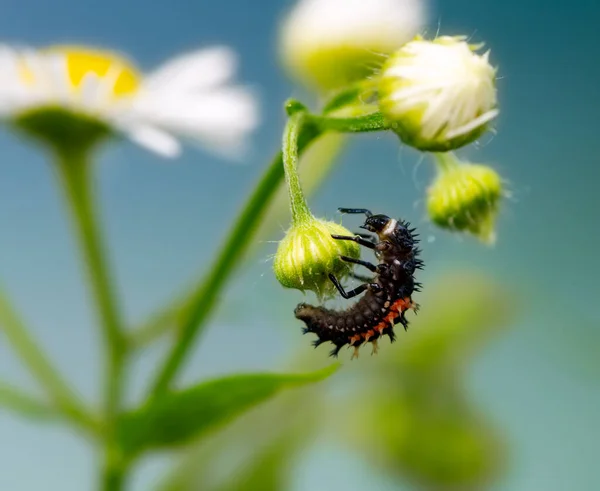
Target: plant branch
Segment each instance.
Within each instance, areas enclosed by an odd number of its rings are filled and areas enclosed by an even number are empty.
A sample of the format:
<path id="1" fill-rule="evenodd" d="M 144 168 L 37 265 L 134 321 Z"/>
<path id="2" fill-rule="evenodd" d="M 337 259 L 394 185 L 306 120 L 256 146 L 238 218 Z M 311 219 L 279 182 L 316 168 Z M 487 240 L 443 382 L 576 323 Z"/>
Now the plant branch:
<path id="1" fill-rule="evenodd" d="M 43 421 L 59 419 L 65 416 L 47 404 L 5 382 L 0 382 L 0 408 L 11 411 L 22 417 L 26 417 L 38 421 Z"/>
<path id="2" fill-rule="evenodd" d="M 289 195 L 291 214 L 293 223 L 298 224 L 310 220 L 312 215 L 308 207 L 300 182 L 298 174 L 298 162 L 299 158 L 298 145 L 299 136 L 305 116 L 304 111 L 298 111 L 289 118 L 284 131 L 282 145 L 282 154 L 284 173 Z"/>
<path id="3" fill-rule="evenodd" d="M 5 334 L 17 354 L 60 413 L 68 420 L 85 430 L 95 432 L 98 426 L 96 420 L 79 400 L 64 380 L 59 372 L 36 342 L 23 321 L 14 309 L 4 293 L 0 291 L 0 328 Z M 8 387 L 3 387 L 2 396 L 11 398 L 13 404 L 20 400 L 22 409 L 26 406 L 24 397 L 17 397 L 14 391 L 10 391 Z M 29 410 L 33 408 L 32 404 L 28 404 Z"/>
<path id="4" fill-rule="evenodd" d="M 96 306 L 105 345 L 106 361 L 104 388 L 104 408 L 103 435 L 105 447 L 105 460 L 102 472 L 103 491 L 117 491 L 121 489 L 124 478 L 125 466 L 119 447 L 117 430 L 124 378 L 124 367 L 126 360 L 126 344 L 123 332 L 123 326 L 107 263 L 93 196 L 93 185 L 91 164 L 88 160 L 88 149 L 80 149 L 79 151 L 58 153 L 57 167 L 72 217 L 82 256 L 86 268 L 89 287 Z"/>
<path id="5" fill-rule="evenodd" d="M 169 386 L 193 345 L 194 341 L 203 330 L 204 324 L 214 307 L 224 286 L 250 246 L 251 240 L 260 223 L 284 176 L 282 154 L 280 151 L 268 167 L 251 194 L 222 246 L 213 266 L 194 288 L 177 324 L 176 339 L 152 386 L 151 399 L 159 397 Z M 304 125 L 298 137 L 298 151 L 299 155 L 322 132 L 313 125 Z"/>

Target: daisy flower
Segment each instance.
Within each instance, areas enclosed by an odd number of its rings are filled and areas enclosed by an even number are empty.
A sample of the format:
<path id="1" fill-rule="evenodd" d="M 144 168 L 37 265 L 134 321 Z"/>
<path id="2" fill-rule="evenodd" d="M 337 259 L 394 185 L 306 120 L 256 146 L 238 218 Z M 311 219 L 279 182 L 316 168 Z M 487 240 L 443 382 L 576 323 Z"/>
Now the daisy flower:
<path id="1" fill-rule="evenodd" d="M 194 51 L 175 58 L 144 76 L 126 59 L 114 53 L 90 48 L 61 46 L 38 50 L 20 47 L 0 46 L 0 118 L 14 123 L 31 134 L 55 146 L 69 143 L 62 140 L 71 138 L 75 144 L 84 145 L 94 142 L 106 134 L 117 133 L 163 156 L 175 157 L 181 149 L 177 136 L 199 142 L 217 152 L 233 155 L 240 153 L 249 134 L 258 124 L 257 104 L 253 95 L 247 88 L 230 84 L 236 68 L 236 56 L 226 47 L 216 47 Z"/>

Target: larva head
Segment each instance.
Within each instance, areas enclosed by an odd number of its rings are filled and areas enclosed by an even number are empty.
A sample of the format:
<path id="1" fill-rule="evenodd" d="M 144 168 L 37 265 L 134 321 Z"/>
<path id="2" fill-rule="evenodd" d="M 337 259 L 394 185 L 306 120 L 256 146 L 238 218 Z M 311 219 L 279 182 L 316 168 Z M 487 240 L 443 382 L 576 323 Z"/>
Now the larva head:
<path id="1" fill-rule="evenodd" d="M 415 244 L 415 238 L 412 234 L 413 230 L 409 229 L 405 222 L 391 218 L 385 215 L 372 215 L 366 219 L 365 224 L 361 227 L 371 232 L 376 233 L 381 241 L 389 243 L 397 254 L 412 249 Z"/>
<path id="2" fill-rule="evenodd" d="M 364 224 L 360 226 L 360 227 L 378 235 L 383 241 L 392 230 L 388 230 L 390 224 L 393 229 L 395 220 L 385 215 L 372 215 L 367 217 Z"/>

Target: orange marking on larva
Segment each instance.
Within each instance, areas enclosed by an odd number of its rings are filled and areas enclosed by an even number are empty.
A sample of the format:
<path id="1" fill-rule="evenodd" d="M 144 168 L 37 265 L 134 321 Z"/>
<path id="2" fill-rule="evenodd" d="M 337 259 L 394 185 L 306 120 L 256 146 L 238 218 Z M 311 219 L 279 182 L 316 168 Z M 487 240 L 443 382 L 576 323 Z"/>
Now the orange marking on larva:
<path id="1" fill-rule="evenodd" d="M 362 337 L 361 338 L 361 334 L 357 334 L 351 337 L 350 338 L 350 344 L 352 345 L 356 342 L 361 341 Z"/>
<path id="2" fill-rule="evenodd" d="M 381 334 L 383 330 L 390 326 L 394 327 L 394 321 L 398 314 L 410 308 L 414 304 L 407 298 L 402 298 L 395 301 L 389 308 L 388 314 L 372 329 L 377 331 Z"/>
<path id="3" fill-rule="evenodd" d="M 374 336 L 375 334 L 376 333 L 372 330 L 370 330 L 366 332 L 364 336 L 365 342 L 368 342 L 370 338 Z"/>

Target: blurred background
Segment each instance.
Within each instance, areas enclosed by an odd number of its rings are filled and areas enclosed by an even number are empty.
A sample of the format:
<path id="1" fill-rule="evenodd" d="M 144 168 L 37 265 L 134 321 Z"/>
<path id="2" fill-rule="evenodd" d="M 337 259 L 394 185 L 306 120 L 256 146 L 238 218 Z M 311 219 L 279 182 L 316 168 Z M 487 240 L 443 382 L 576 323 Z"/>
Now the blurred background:
<path id="1" fill-rule="evenodd" d="M 427 222 L 422 200 L 434 168 L 390 135 L 353 137 L 330 176 L 310 200 L 315 214 L 337 220 L 337 206 L 355 206 L 409 219 L 422 231 L 425 264 L 421 319 L 392 346 L 384 342 L 377 360 L 366 352 L 350 364 L 348 351 L 343 354 L 345 369 L 322 386 L 282 398 L 237 422 L 236 428 L 192 451 L 185 474 L 202 473 L 207 480 L 171 489 L 275 489 L 312 490 L 472 489 L 565 491 L 600 489 L 600 471 L 597 465 L 600 404 L 600 315 L 597 307 L 600 235 L 597 214 L 600 210 L 598 130 L 599 32 L 600 4 L 592 0 L 475 2 L 458 0 L 431 4 L 428 33 L 466 34 L 492 48 L 492 62 L 498 65 L 501 111 L 496 134 L 459 153 L 472 161 L 490 163 L 503 175 L 511 192 L 499 218 L 497 244 L 492 248 L 438 231 Z M 131 322 L 142 320 L 206 267 L 249 190 L 278 147 L 284 120 L 283 100 L 305 94 L 286 77 L 277 58 L 278 25 L 293 2 L 269 0 L 169 1 L 3 0 L 0 21 L 3 41 L 41 46 L 49 44 L 87 44 L 123 51 L 146 71 L 181 51 L 212 44 L 228 44 L 240 53 L 240 81 L 253 85 L 263 104 L 263 122 L 246 165 L 230 164 L 191 146 L 177 162 L 167 162 L 126 142 L 112 144 L 101 155 L 99 184 L 106 227 L 124 308 Z M 45 156 L 3 129 L 0 189 L 0 278 L 55 361 L 87 399 L 94 401 L 98 394 L 99 344 L 62 202 Z M 292 313 L 302 294 L 283 290 L 271 274 L 270 258 L 287 222 L 283 218 L 261 241 L 229 289 L 208 332 L 185 372 L 185 380 L 237 371 L 324 366 L 327 348 L 313 352 Z M 0 489 L 15 491 L 41 489 L 84 491 L 95 478 L 95 456 L 90 447 L 60 426 L 37 426 L 0 413 Z M 265 457 L 269 474 L 286 470 L 285 484 L 254 484 L 241 465 L 225 473 L 228 478 L 239 476 L 242 484 L 218 487 L 207 484 L 218 456 L 230 465 L 242 459 L 243 443 L 270 441 Z M 150 489 L 174 460 L 158 457 L 144 462 L 132 484 L 135 491 Z M 161 350 L 161 345 L 137 360 L 130 400 L 140 394 Z M 0 374 L 19 385 L 34 387 L 4 344 L 0 343 Z M 456 334 L 431 339 L 426 332 L 444 332 Z M 461 456 L 472 456 L 463 470 Z M 348 228 L 359 224 L 345 217 Z M 256 461 L 249 470 L 261 471 Z"/>

